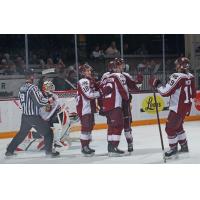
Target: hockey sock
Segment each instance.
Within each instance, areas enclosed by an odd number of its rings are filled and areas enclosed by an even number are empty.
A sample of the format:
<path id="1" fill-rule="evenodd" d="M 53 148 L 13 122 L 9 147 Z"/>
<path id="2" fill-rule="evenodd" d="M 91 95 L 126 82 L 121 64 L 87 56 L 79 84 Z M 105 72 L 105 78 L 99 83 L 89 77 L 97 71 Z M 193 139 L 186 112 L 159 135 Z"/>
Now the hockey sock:
<path id="1" fill-rule="evenodd" d="M 119 141 L 112 141 L 113 148 L 114 147 L 118 147 L 119 143 Z"/>
<path id="2" fill-rule="evenodd" d="M 130 144 L 133 142 L 133 138 L 132 133 L 131 131 L 126 131 L 124 132 L 127 143 Z"/>

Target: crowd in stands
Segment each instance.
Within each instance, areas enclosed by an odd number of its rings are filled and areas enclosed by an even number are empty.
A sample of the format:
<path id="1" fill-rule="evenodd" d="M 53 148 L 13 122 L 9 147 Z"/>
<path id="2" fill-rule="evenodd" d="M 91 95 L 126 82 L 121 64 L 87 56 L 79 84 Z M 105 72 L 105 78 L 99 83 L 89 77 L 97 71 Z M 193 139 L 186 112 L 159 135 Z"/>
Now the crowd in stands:
<path id="1" fill-rule="evenodd" d="M 44 51 L 40 50 L 37 53 L 29 52 L 29 67 L 34 68 L 37 73 L 41 74 L 42 70 L 53 68 L 55 68 L 58 77 L 67 78 L 71 82 L 75 84 L 77 81 L 77 73 L 76 69 L 75 64 L 66 63 L 67 60 L 63 55 L 62 52 L 54 52 L 46 56 Z M 94 67 L 97 72 L 101 77 L 101 73 L 104 73 L 106 69 L 102 70 L 106 65 L 110 58 L 120 57 L 120 52 L 118 49 L 115 41 L 111 41 L 110 45 L 107 46 L 103 45 L 96 45 L 93 50 L 91 50 L 90 58 L 85 58 L 83 62 L 88 62 L 89 64 L 94 65 Z M 162 58 L 150 58 L 152 57 L 146 58 L 145 57 L 135 58 L 125 58 L 126 64 L 126 71 L 132 74 L 136 74 L 140 72 L 144 74 L 155 74 L 162 71 Z M 11 55 L 8 53 L 0 53 L 0 75 L 23 75 L 26 67 L 25 58 L 17 54 Z M 140 48 L 138 48 L 135 54 L 140 55 L 147 55 L 148 53 L 143 43 Z M 173 66 L 173 59 L 166 59 L 166 70 L 170 70 Z M 128 43 L 124 43 L 124 53 L 125 55 L 130 53 L 129 47 Z M 98 66 L 99 63 L 91 62 L 97 60 L 101 62 L 101 65 Z M 62 58 L 64 57 L 64 61 Z"/>
<path id="2" fill-rule="evenodd" d="M 112 58 L 116 57 L 120 57 L 120 53 L 118 49 L 117 50 L 116 42 L 114 41 L 112 41 L 110 45 L 104 50 L 103 47 L 101 49 L 99 45 L 96 45 L 94 48 L 94 49 L 91 54 L 91 58 L 97 59 L 101 59 L 107 57 Z"/>
<path id="3" fill-rule="evenodd" d="M 0 54 L 0 75 L 15 75 L 24 74 L 24 70 L 26 67 L 24 59 L 21 56 L 15 55 L 12 59 L 8 53 L 7 53 L 2 54 L 4 55 Z"/>

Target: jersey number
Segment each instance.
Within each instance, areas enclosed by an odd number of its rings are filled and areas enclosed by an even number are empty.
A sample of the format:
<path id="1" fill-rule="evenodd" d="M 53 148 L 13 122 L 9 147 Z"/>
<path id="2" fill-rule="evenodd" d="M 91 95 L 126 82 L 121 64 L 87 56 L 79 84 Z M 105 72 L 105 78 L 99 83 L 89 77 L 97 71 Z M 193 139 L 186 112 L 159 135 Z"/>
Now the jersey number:
<path id="1" fill-rule="evenodd" d="M 190 103 L 192 99 L 191 96 L 191 86 L 185 86 L 184 89 L 186 98 L 184 102 L 185 103 Z"/>
<path id="2" fill-rule="evenodd" d="M 86 94 L 89 90 L 89 87 L 87 86 L 83 87 L 82 89 Z"/>

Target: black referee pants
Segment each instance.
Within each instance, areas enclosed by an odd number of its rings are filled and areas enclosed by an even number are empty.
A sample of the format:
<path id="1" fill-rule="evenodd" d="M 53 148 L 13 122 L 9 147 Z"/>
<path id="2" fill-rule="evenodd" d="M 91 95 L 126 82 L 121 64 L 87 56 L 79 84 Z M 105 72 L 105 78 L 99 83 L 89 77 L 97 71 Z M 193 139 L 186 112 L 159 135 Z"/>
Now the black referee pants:
<path id="1" fill-rule="evenodd" d="M 32 127 L 36 129 L 38 133 L 44 136 L 44 138 L 45 148 L 46 152 L 52 152 L 53 134 L 53 132 L 48 121 L 44 121 L 40 116 L 30 116 L 22 114 L 21 122 L 21 126 L 19 131 L 8 146 L 7 148 L 7 152 L 9 152 L 13 153 L 19 144 L 23 142 L 24 138 L 25 139 L 29 132 Z"/>

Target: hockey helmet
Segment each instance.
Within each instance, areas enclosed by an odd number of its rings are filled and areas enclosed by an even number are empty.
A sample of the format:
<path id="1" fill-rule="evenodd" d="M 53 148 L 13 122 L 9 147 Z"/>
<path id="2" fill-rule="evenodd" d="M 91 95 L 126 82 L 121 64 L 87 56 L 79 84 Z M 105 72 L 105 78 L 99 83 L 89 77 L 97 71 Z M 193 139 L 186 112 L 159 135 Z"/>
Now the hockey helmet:
<path id="1" fill-rule="evenodd" d="M 46 81 L 43 83 L 42 90 L 44 92 L 51 92 L 55 91 L 55 85 L 50 81 Z"/>
<path id="2" fill-rule="evenodd" d="M 124 59 L 122 58 L 115 58 L 114 61 L 116 64 L 117 65 L 121 65 L 125 63 Z"/>
<path id="3" fill-rule="evenodd" d="M 125 68 L 125 62 L 123 58 L 115 58 L 114 60 L 116 67 L 120 68 L 120 69 L 122 72 Z"/>
<path id="4" fill-rule="evenodd" d="M 190 60 L 188 58 L 184 57 L 181 57 L 175 60 L 176 70 L 179 71 L 177 70 L 185 71 L 189 69 L 190 67 Z"/>
<path id="5" fill-rule="evenodd" d="M 107 66 L 109 72 L 113 72 L 113 70 L 117 68 L 116 63 L 114 61 L 110 61 Z"/>

